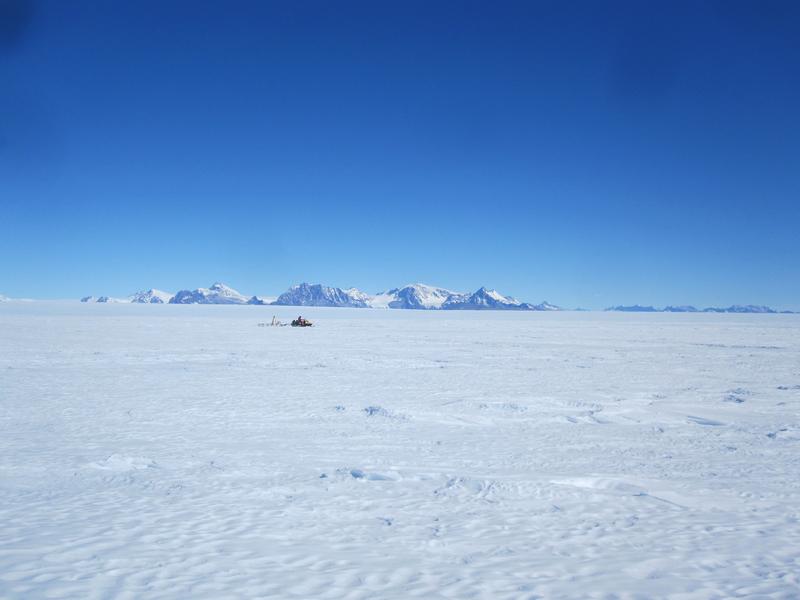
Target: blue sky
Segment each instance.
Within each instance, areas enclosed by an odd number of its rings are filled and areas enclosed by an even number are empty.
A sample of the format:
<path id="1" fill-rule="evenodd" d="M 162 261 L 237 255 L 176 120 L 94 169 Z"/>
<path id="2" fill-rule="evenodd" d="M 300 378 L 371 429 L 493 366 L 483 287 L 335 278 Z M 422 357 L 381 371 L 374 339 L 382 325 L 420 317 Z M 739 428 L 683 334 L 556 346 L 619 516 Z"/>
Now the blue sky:
<path id="1" fill-rule="evenodd" d="M 619 303 L 723 305 L 752 302 L 800 310 L 800 4 L 793 2 L 319 2 L 60 2 L 4 1 L 0 5 L 0 293 L 29 297 L 75 297 L 87 294 L 124 295 L 150 286 L 174 291 L 224 281 L 246 293 L 276 294 L 300 280 L 356 287 L 372 292 L 417 280 L 465 291 L 486 285 L 522 299 L 596 308 Z"/>

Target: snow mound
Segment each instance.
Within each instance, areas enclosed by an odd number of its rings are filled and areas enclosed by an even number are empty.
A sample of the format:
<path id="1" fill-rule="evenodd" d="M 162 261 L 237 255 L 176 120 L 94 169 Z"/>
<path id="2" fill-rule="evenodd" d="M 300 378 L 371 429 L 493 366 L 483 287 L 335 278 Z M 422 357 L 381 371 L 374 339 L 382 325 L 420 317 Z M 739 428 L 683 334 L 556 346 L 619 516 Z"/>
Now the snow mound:
<path id="1" fill-rule="evenodd" d="M 399 481 L 401 478 L 399 474 L 393 471 L 383 472 L 371 471 L 367 471 L 360 469 L 343 470 L 354 479 L 368 481 Z"/>
<path id="2" fill-rule="evenodd" d="M 91 463 L 88 466 L 96 469 L 121 472 L 154 468 L 158 467 L 156 462 L 149 458 L 138 456 L 130 456 L 114 453 L 104 460 Z"/>

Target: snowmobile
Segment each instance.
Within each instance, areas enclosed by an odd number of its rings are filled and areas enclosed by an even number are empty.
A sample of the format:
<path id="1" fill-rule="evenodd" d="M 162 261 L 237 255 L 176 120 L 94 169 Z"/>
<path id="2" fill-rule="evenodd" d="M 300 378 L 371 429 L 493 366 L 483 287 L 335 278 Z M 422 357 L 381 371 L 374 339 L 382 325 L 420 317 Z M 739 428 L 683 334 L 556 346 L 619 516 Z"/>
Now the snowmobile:
<path id="1" fill-rule="evenodd" d="M 313 326 L 313 323 L 310 321 L 301 317 L 300 318 L 292 320 L 291 322 L 291 326 L 294 327 L 308 327 Z"/>

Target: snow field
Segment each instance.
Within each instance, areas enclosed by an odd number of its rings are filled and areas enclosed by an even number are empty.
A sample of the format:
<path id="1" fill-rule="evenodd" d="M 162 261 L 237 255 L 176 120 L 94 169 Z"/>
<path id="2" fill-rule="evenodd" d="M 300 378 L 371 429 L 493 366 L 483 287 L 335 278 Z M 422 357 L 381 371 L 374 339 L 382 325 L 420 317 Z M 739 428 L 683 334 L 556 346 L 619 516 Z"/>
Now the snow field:
<path id="1" fill-rule="evenodd" d="M 246 306 L 115 305 L 7 302 L 0 309 L 0 598 L 733 598 L 797 598 L 800 594 L 800 416 L 800 317 L 792 315 L 429 312 Z M 302 314 L 318 325 L 308 329 L 257 327 L 275 314 L 284 321 Z"/>

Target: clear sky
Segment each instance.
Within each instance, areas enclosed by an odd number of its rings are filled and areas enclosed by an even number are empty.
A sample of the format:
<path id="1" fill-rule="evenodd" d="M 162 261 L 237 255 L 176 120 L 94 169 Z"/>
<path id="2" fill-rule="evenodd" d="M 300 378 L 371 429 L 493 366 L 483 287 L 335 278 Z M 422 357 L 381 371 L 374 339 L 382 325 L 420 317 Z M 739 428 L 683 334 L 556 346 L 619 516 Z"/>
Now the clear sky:
<path id="1" fill-rule="evenodd" d="M 124 295 L 150 286 L 173 291 L 223 281 L 245 293 L 275 294 L 302 280 L 373 291 L 419 281 L 465 291 L 485 285 L 525 300 L 597 308 L 620 303 L 721 305 L 755 303 L 800 310 L 800 2 L 719 0 L 688 2 L 320 1 L 242 2 L 0 0 L 0 294 L 23 297 L 76 297 L 87 294 Z"/>

